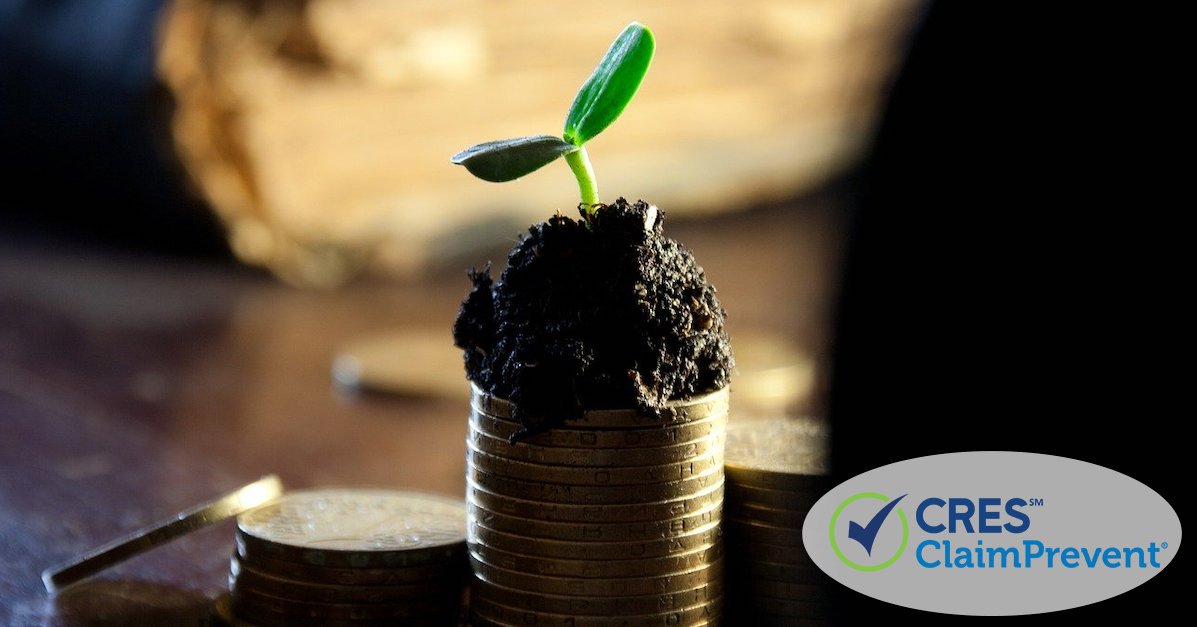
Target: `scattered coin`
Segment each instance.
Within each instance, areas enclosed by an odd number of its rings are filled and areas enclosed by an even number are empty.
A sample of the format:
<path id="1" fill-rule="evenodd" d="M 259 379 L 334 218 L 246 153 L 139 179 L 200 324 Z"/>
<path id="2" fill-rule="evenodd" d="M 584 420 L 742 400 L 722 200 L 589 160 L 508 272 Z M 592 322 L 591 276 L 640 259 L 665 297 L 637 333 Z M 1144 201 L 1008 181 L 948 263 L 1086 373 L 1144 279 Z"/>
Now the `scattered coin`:
<path id="1" fill-rule="evenodd" d="M 75 560 L 47 569 L 42 573 L 42 580 L 48 592 L 54 593 L 90 577 L 103 570 L 143 552 L 200 528 L 234 516 L 275 499 L 282 493 L 282 483 L 276 475 L 269 475 L 257 481 L 209 502 L 190 509 L 90 551 Z"/>
<path id="2" fill-rule="evenodd" d="M 453 398 L 462 393 L 461 377 L 464 369 L 460 350 L 453 347 L 442 328 L 417 328 L 369 335 L 354 339 L 339 350 L 332 364 L 332 377 L 338 384 L 355 389 L 422 397 Z"/>
<path id="3" fill-rule="evenodd" d="M 361 626 L 401 624 L 451 626 L 459 616 L 468 565 L 466 561 L 466 503 L 421 493 L 384 490 L 338 489 L 294 492 L 239 517 L 236 532 L 237 548 L 230 561 L 228 611 L 235 619 L 265 627 L 281 625 L 336 627 L 347 625 Z"/>
<path id="4" fill-rule="evenodd" d="M 398 585 L 431 581 L 461 581 L 469 571 L 463 554 L 460 559 L 454 559 L 447 562 L 416 566 L 385 568 L 335 568 L 280 561 L 259 556 L 251 561 L 255 571 L 274 577 L 310 582 L 317 584 L 329 584 L 351 586 L 375 586 Z M 231 561 L 244 564 L 244 558 L 235 551 Z"/>
<path id="5" fill-rule="evenodd" d="M 454 500 L 426 494 L 383 490 L 337 489 L 295 492 L 239 518 L 236 537 L 240 554 L 251 561 L 259 556 L 302 564 L 342 568 L 366 568 L 414 566 L 450 560 L 464 551 L 465 527 L 465 505 Z"/>
<path id="6" fill-rule="evenodd" d="M 235 614 L 241 614 L 243 608 L 251 607 L 285 617 L 343 620 L 372 620 L 422 618 L 431 618 L 439 614 L 444 616 L 451 608 L 445 599 L 429 597 L 398 603 L 363 603 L 339 604 L 278 598 L 249 588 L 237 587 L 229 592 Z"/>
<path id="7" fill-rule="evenodd" d="M 453 587 L 453 580 L 437 579 L 421 582 L 373 586 L 363 585 L 342 585 L 281 578 L 260 573 L 234 559 L 230 564 L 229 583 L 230 590 L 249 589 L 277 598 L 304 602 L 308 601 L 331 604 L 381 604 L 385 603 L 400 604 L 444 594 Z M 457 578 L 456 583 L 460 585 L 461 580 Z"/>

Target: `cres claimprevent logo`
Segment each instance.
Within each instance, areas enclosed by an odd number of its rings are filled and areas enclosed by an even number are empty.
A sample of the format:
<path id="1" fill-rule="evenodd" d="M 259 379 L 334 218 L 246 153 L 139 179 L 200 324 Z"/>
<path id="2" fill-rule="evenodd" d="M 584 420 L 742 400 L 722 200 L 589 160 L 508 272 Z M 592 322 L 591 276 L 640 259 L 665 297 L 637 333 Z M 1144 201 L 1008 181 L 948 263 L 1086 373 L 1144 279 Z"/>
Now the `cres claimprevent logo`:
<path id="1" fill-rule="evenodd" d="M 1035 614 L 1081 606 L 1113 597 L 1146 582 L 1168 565 L 1180 547 L 1182 531 L 1177 513 L 1162 496 L 1133 478 L 1091 463 L 1057 456 L 1009 451 L 975 451 L 934 455 L 895 462 L 852 477 L 827 491 L 809 509 L 802 528 L 802 543 L 814 565 L 843 585 L 877 599 L 907 607 L 943 613 L 984 616 Z"/>
<path id="2" fill-rule="evenodd" d="M 831 518 L 829 530 L 830 545 L 842 563 L 858 571 L 871 572 L 882 570 L 894 564 L 905 551 L 909 538 L 909 524 L 905 514 L 898 506 L 906 494 L 894 498 L 875 492 L 861 492 L 846 498 L 837 508 Z"/>

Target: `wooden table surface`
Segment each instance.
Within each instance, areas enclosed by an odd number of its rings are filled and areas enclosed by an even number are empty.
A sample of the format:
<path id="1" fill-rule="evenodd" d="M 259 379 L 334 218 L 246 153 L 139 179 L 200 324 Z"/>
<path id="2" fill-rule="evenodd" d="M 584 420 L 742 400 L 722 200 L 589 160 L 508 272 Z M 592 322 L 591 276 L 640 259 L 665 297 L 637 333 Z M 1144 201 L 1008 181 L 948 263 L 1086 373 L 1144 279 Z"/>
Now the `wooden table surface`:
<path id="1" fill-rule="evenodd" d="M 403 328 L 442 331 L 448 345 L 455 308 L 469 285 L 461 268 L 438 270 L 421 283 L 401 284 L 364 281 L 335 292 L 302 291 L 282 285 L 270 277 L 227 264 L 172 260 L 0 238 L 0 566 L 0 625 L 204 625 L 213 599 L 224 591 L 233 535 L 230 521 L 205 529 L 131 560 L 55 598 L 44 593 L 39 572 L 95 546 L 270 473 L 278 473 L 287 487 L 380 486 L 417 489 L 456 496 L 463 494 L 467 398 L 464 377 L 459 397 L 444 399 L 352 394 L 334 386 L 328 373 L 338 346 L 362 334 Z M 667 233 L 690 246 L 719 290 L 732 333 L 760 330 L 787 335 L 812 354 L 823 355 L 842 224 L 834 196 L 691 223 L 667 225 Z"/>

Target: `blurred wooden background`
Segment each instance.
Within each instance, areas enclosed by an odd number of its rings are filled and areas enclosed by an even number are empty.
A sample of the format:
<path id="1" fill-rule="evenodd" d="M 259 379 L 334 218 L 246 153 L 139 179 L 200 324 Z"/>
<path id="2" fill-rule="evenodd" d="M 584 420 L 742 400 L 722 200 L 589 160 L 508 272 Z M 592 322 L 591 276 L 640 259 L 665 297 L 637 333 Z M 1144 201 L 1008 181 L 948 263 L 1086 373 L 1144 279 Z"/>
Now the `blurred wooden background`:
<path id="1" fill-rule="evenodd" d="M 917 0 L 764 0 L 638 3 L 621 1 L 564 6 L 547 0 L 525 2 L 342 0 L 176 0 L 162 23 L 158 69 L 176 101 L 172 136 L 187 170 L 228 226 L 236 254 L 301 285 L 334 285 L 367 268 L 409 277 L 438 258 L 511 236 L 558 209 L 570 214 L 578 192 L 565 166 L 554 165 L 512 184 L 481 183 L 447 162 L 450 155 L 473 143 L 528 134 L 557 133 L 574 94 L 618 31 L 633 18 L 654 28 L 659 44 L 654 66 L 625 117 L 589 145 L 604 199 L 644 197 L 675 215 L 734 210 L 807 192 L 853 164 L 864 150 L 888 79 L 901 56 L 903 36 L 919 5 Z"/>

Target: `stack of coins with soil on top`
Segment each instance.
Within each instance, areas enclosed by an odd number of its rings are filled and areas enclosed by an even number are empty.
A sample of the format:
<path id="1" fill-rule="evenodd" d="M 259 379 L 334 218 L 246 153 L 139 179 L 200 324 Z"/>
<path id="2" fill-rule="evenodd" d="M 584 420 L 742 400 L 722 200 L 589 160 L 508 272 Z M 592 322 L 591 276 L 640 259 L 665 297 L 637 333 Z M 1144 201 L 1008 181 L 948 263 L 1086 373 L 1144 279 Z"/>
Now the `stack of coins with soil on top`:
<path id="1" fill-rule="evenodd" d="M 236 550 L 231 561 L 229 578 L 230 592 L 219 612 L 233 625 L 270 626 L 371 627 L 385 625 L 442 626 L 455 625 L 460 617 L 466 572 L 465 504 L 460 501 L 421 493 L 358 489 L 292 491 L 279 500 L 240 516 L 236 532 Z"/>
<path id="2" fill-rule="evenodd" d="M 829 487 L 827 476 L 828 435 L 824 426 L 800 419 L 777 419 L 765 421 L 734 424 L 728 429 L 725 453 L 727 486 L 724 525 L 728 547 L 727 565 L 729 614 L 750 625 L 789 625 L 814 624 L 829 618 L 828 597 L 832 581 L 811 560 L 802 544 L 802 526 L 809 509 Z"/>
<path id="3" fill-rule="evenodd" d="M 451 159 L 487 182 L 511 181 L 563 157 L 579 184 L 578 220 L 558 212 L 543 223 L 532 225 L 511 251 L 497 282 L 488 267 L 468 273 L 473 285 L 459 311 L 452 333 L 474 387 L 467 456 L 470 560 L 474 571 L 470 614 L 477 625 L 703 625 L 718 621 L 722 607 L 721 515 L 723 480 L 722 446 L 727 414 L 727 388 L 733 363 L 723 307 L 691 252 L 663 234 L 664 212 L 646 201 L 602 203 L 585 144 L 609 126 L 631 101 L 652 60 L 656 41 L 648 28 L 633 21 L 616 38 L 569 108 L 561 136 L 533 135 L 473 145 Z"/>
<path id="4" fill-rule="evenodd" d="M 508 439 L 522 426 L 511 418 L 511 405 L 475 389 L 467 445 L 467 496 L 469 511 L 469 557 L 474 571 L 470 612 L 475 625 L 704 625 L 718 620 L 722 603 L 722 545 L 719 525 L 723 499 L 723 451 L 728 402 L 726 390 L 669 405 L 660 418 L 632 410 L 588 410 L 581 418 L 513 444 Z"/>

